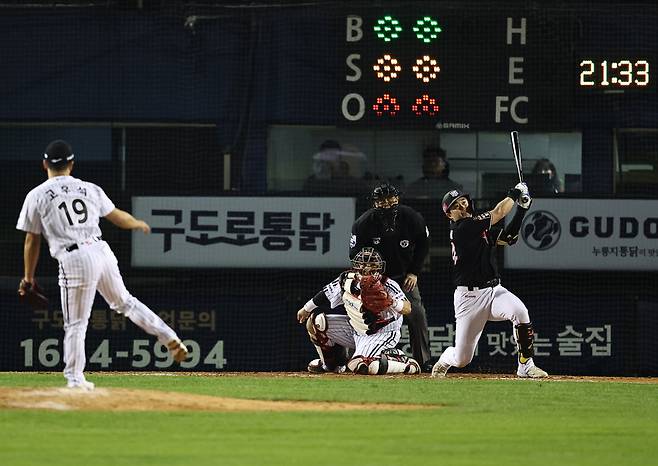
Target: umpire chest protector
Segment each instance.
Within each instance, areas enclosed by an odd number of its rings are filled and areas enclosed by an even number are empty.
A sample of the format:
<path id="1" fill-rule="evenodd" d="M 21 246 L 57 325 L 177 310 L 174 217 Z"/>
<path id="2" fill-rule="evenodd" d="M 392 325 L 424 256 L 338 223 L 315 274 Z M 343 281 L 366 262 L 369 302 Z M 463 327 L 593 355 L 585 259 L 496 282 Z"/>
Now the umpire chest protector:
<path id="1" fill-rule="evenodd" d="M 363 247 L 369 246 L 375 248 L 382 256 L 386 263 L 386 275 L 397 280 L 406 275 L 413 259 L 414 251 L 417 245 L 418 238 L 427 238 L 428 234 L 424 221 L 420 215 L 410 207 L 403 205 L 398 205 L 394 228 L 390 229 L 386 228 L 375 208 L 371 208 L 359 217 L 354 223 L 353 236 L 350 246 L 351 257 Z"/>

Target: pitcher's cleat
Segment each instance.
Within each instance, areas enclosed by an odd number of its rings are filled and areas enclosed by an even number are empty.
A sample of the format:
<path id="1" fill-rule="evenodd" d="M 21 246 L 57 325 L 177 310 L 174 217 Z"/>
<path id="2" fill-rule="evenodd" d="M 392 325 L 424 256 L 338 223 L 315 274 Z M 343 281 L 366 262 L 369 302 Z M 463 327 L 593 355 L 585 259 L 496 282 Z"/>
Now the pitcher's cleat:
<path id="1" fill-rule="evenodd" d="M 176 338 L 168 343 L 167 347 L 173 358 L 177 362 L 181 362 L 187 359 L 189 352 L 186 346 L 182 343 L 180 339 Z"/>
<path id="2" fill-rule="evenodd" d="M 535 379 L 540 378 L 547 378 L 548 376 L 547 372 L 535 366 L 531 359 L 526 364 L 518 363 L 517 376 L 523 378 L 531 378 Z"/>
<path id="3" fill-rule="evenodd" d="M 71 381 L 67 382 L 67 388 L 72 390 L 88 392 L 93 391 L 95 388 L 95 384 L 91 382 L 84 380 L 83 381 L 75 382 Z"/>
<path id="4" fill-rule="evenodd" d="M 437 361 L 432 368 L 431 375 L 432 378 L 445 378 L 447 374 L 447 372 L 450 367 L 449 365 L 445 365 L 443 364 L 439 361 Z"/>

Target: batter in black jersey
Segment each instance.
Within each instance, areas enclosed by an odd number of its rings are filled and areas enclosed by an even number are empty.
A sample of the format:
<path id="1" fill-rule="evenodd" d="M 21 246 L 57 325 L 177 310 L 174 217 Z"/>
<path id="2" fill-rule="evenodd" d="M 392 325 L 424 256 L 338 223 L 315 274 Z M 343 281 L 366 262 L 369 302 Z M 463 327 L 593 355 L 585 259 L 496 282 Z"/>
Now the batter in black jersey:
<path id="1" fill-rule="evenodd" d="M 466 217 L 450 223 L 450 236 L 454 270 L 453 270 L 455 286 L 476 286 L 490 282 L 495 279 L 499 278 L 497 268 L 495 253 L 496 239 L 492 237 L 489 229 L 491 222 L 491 215 L 489 211 L 479 215 Z"/>
<path id="2" fill-rule="evenodd" d="M 450 236 L 455 288 L 454 297 L 455 319 L 455 344 L 444 351 L 432 369 L 432 377 L 444 378 L 450 367 L 463 367 L 471 362 L 479 339 L 487 321 L 508 320 L 512 322 L 518 350 L 517 376 L 527 378 L 545 378 L 548 374 L 533 363 L 533 346 L 534 334 L 527 309 L 520 299 L 501 285 L 495 258 L 496 245 L 513 245 L 517 239 L 522 220 L 532 201 L 525 183 L 519 183 L 490 211 L 475 216 L 469 195 L 454 189 L 444 196 L 442 204 L 443 211 L 450 220 Z M 515 201 L 518 205 L 516 213 L 505 229 L 494 235 L 490 228 L 504 218 L 513 208 Z"/>
<path id="3" fill-rule="evenodd" d="M 354 222 L 350 242 L 350 258 L 354 257 L 363 247 L 372 247 L 380 253 L 386 263 L 386 275 L 398 282 L 411 303 L 412 311 L 404 319 L 408 327 L 413 358 L 425 369 L 430 358 L 429 336 L 426 313 L 417 284 L 418 277 L 429 250 L 429 232 L 422 216 L 411 207 L 399 204 L 400 194 L 396 187 L 388 183 L 382 183 L 374 189 L 372 195 L 373 207 L 365 212 Z"/>

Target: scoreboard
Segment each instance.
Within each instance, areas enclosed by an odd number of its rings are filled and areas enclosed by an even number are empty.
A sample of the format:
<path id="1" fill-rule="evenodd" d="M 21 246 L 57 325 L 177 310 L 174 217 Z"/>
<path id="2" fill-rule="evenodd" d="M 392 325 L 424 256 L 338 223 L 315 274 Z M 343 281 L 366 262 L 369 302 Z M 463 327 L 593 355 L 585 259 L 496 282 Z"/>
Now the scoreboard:
<path id="1" fill-rule="evenodd" d="M 654 58 L 641 54 L 613 55 L 582 54 L 577 45 L 578 19 L 570 12 L 531 10 L 523 11 L 434 9 L 386 10 L 371 8 L 366 11 L 346 13 L 341 19 L 341 87 L 339 121 L 342 126 L 399 127 L 454 129 L 573 129 L 574 105 L 581 105 L 583 95 L 598 93 L 636 91 L 649 92 L 655 89 L 651 74 Z"/>

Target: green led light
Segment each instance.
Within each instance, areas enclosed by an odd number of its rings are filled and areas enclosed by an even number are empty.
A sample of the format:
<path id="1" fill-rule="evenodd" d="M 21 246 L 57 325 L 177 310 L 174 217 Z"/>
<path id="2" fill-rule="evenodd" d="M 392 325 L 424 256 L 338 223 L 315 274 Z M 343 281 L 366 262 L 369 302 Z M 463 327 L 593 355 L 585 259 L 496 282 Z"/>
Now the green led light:
<path id="1" fill-rule="evenodd" d="M 428 16 L 426 16 L 417 20 L 413 28 L 414 34 L 415 32 L 417 38 L 425 43 L 429 43 L 433 40 L 437 39 L 439 34 L 442 30 L 437 21 Z"/>
<path id="2" fill-rule="evenodd" d="M 391 16 L 387 15 L 377 20 L 375 25 L 373 29 L 379 39 L 381 39 L 386 42 L 390 42 L 391 40 L 399 38 L 399 33 L 402 32 L 402 28 L 399 23 L 399 21 Z"/>

